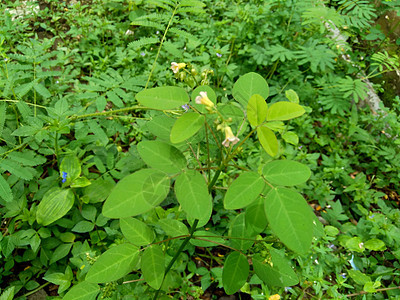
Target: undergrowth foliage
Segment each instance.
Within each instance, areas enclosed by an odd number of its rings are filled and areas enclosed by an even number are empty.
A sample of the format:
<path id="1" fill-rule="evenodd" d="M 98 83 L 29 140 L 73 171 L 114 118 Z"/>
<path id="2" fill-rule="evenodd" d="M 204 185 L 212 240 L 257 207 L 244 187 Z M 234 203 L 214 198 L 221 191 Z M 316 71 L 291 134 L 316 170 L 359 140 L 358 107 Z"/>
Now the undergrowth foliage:
<path id="1" fill-rule="evenodd" d="M 40 290 L 47 292 L 51 299 L 185 299 L 249 294 L 253 299 L 305 298 L 332 299 L 355 297 L 370 299 L 396 299 L 400 295 L 398 271 L 400 254 L 399 169 L 399 98 L 393 98 L 391 109 L 381 106 L 377 112 L 363 106 L 370 91 L 368 79 L 384 82 L 387 72 L 398 73 L 399 59 L 385 32 L 373 25 L 374 19 L 391 10 L 400 8 L 399 1 L 338 0 L 332 1 L 244 1 L 150 0 L 40 1 L 1 3 L 4 13 L 0 17 L 0 211 L 2 218 L 0 245 L 0 299 L 24 299 Z"/>

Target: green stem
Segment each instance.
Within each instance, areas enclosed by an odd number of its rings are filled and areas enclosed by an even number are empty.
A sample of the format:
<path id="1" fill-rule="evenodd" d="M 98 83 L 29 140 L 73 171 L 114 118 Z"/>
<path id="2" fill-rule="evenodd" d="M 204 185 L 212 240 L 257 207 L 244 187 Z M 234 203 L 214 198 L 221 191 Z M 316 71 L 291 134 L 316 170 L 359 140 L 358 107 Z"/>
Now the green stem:
<path id="1" fill-rule="evenodd" d="M 119 109 L 102 112 L 87 114 L 76 116 L 71 116 L 70 119 L 73 120 L 81 119 L 90 117 L 105 116 L 112 115 L 117 113 L 126 112 L 138 109 L 147 109 L 149 108 L 145 108 L 138 106 L 140 105 L 137 105 L 129 107 L 120 109 Z"/>
<path id="2" fill-rule="evenodd" d="M 199 220 L 196 219 L 191 227 L 189 234 L 182 243 L 172 259 L 166 268 L 164 275 L 163 281 L 177 259 L 186 246 L 193 237 L 193 235 L 197 227 Z M 213 180 L 209 183 L 208 187 L 208 191 L 211 192 L 212 188 L 217 180 L 221 172 L 221 166 L 214 175 Z M 161 286 L 156 292 L 153 298 L 155 300 L 156 300 L 160 292 L 161 288 Z"/>
<path id="3" fill-rule="evenodd" d="M 189 236 L 185 238 L 178 250 L 166 268 L 164 275 L 163 281 L 164 281 L 167 274 L 170 270 L 173 265 L 183 251 L 186 246 L 190 240 L 193 236 L 194 231 L 195 231 L 199 220 L 196 219 L 193 224 L 190 230 Z M 161 286 L 156 292 L 153 299 L 156 300 L 160 292 L 161 288 Z"/>
<path id="4" fill-rule="evenodd" d="M 45 287 L 50 284 L 51 284 L 50 282 L 46 282 L 46 283 L 31 291 L 27 293 L 20 297 L 24 298 L 22 297 L 27 297 L 37 292 Z"/>
<path id="5" fill-rule="evenodd" d="M 154 60 L 152 68 L 148 78 L 147 82 L 145 86 L 145 89 L 147 89 L 149 83 L 153 73 L 156 66 L 157 61 L 163 44 L 165 40 L 167 32 L 168 32 L 169 28 L 171 25 L 176 12 L 179 6 L 179 4 L 177 4 L 173 12 L 166 29 L 165 28 L 164 34 L 161 40 L 160 45 L 157 52 L 155 60 Z"/>
<path id="6" fill-rule="evenodd" d="M 27 146 L 30 141 L 29 139 L 28 142 L 25 142 L 14 148 L 7 151 L 3 153 L 0 153 L 0 156 L 6 156 L 11 153 L 24 147 Z"/>
<path id="7" fill-rule="evenodd" d="M 58 137 L 59 135 L 57 131 L 55 134 L 55 153 L 57 161 L 59 157 L 59 152 Z"/>

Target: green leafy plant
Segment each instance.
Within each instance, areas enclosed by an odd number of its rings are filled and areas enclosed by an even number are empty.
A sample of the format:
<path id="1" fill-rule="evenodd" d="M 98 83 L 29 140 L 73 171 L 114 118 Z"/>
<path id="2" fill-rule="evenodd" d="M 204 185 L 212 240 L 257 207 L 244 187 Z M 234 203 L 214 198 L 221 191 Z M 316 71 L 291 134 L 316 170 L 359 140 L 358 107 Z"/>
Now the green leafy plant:
<path id="1" fill-rule="evenodd" d="M 270 240 L 274 235 L 290 249 L 300 254 L 305 254 L 309 251 L 312 239 L 318 227 L 316 220 L 304 199 L 298 192 L 284 186 L 292 186 L 304 183 L 311 174 L 306 166 L 290 160 L 273 160 L 266 164 L 261 173 L 250 170 L 243 172 L 230 184 L 223 198 L 223 204 L 226 210 L 248 209 L 236 215 L 227 225 L 230 229 L 227 235 L 214 240 L 212 232 L 203 229 L 213 214 L 216 194 L 214 190 L 219 181 L 220 174 L 235 166 L 234 158 L 246 142 L 251 142 L 251 135 L 257 131 L 258 140 L 270 157 L 277 156 L 279 145 L 271 124 L 292 119 L 302 115 L 305 111 L 299 104 L 287 101 L 276 102 L 268 106 L 264 99 L 268 97 L 268 85 L 262 77 L 255 73 L 249 73 L 240 77 L 233 87 L 233 96 L 245 110 L 248 121 L 253 128 L 241 142 L 238 137 L 242 132 L 237 123 L 238 135 L 234 135 L 228 122 L 236 116 L 229 113 L 235 106 L 231 104 L 220 105 L 215 103 L 215 96 L 209 87 L 198 87 L 192 94 L 191 100 L 183 89 L 175 87 L 161 87 L 143 90 L 136 95 L 138 102 L 144 106 L 168 112 L 188 103 L 194 111 L 181 114 L 167 131 L 170 140 L 141 141 L 137 147 L 139 154 L 148 167 L 140 170 L 122 179 L 111 192 L 104 204 L 103 213 L 106 217 L 120 219 L 120 226 L 126 241 L 102 254 L 89 270 L 85 282 L 97 284 L 117 280 L 131 271 L 142 272 L 146 283 L 155 290 L 155 299 L 161 290 L 168 291 L 168 286 L 162 287 L 175 262 L 189 243 L 212 246 L 216 244 L 234 250 L 227 258 L 222 271 L 222 283 L 227 294 L 234 294 L 247 280 L 249 269 L 248 259 L 252 257 L 255 273 L 268 284 L 282 286 L 297 284 L 298 280 L 287 259 L 269 246 L 270 258 L 256 256 L 252 249 L 256 235 L 260 234 L 268 222 L 273 234 L 265 237 Z M 182 212 L 174 218 L 167 216 L 148 219 L 149 213 L 164 201 L 172 187 L 175 193 L 173 202 L 178 204 Z M 198 153 L 193 157 L 198 164 L 189 164 L 187 149 L 198 148 Z M 81 285 L 77 285 L 65 296 L 68 300 Z M 163 230 L 155 235 L 154 227 L 159 223 Z M 225 133 L 225 140 L 221 142 L 218 131 Z M 180 230 L 171 230 L 166 227 L 175 224 Z M 171 240 L 175 246 L 170 251 L 168 245 Z M 280 280 L 275 277 L 274 273 L 284 277 Z M 97 285 L 93 285 L 90 290 L 98 290 Z M 272 259 L 272 265 L 263 262 Z M 142 257 L 139 266 L 137 257 Z M 164 261 L 170 261 L 166 268 Z"/>

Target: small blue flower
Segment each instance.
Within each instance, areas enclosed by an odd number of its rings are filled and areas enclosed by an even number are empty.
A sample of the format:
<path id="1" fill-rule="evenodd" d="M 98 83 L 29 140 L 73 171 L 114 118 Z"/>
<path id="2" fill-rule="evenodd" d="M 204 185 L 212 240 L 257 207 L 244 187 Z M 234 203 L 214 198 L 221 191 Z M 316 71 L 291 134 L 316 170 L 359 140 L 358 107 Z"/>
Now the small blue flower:
<path id="1" fill-rule="evenodd" d="M 218 58 L 222 57 L 222 54 L 218 53 L 216 53 L 217 57 L 220 57 Z"/>
<path id="2" fill-rule="evenodd" d="M 181 106 L 185 111 L 185 112 L 189 110 L 189 104 L 185 104 Z"/>
<path id="3" fill-rule="evenodd" d="M 343 273 L 339 275 L 344 279 L 346 279 L 346 275 L 347 274 Z"/>
<path id="4" fill-rule="evenodd" d="M 146 54 L 145 52 L 141 52 L 140 55 L 144 57 Z"/>
<path id="5" fill-rule="evenodd" d="M 62 172 L 62 183 L 65 183 L 67 180 L 68 173 L 66 172 Z"/>

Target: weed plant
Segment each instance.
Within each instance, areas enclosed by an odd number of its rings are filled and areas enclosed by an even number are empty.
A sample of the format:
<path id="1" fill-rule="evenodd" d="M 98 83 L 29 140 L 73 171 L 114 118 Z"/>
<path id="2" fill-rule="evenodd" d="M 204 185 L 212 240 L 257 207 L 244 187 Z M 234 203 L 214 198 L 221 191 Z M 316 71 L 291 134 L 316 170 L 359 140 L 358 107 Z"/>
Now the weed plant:
<path id="1" fill-rule="evenodd" d="M 399 299 L 400 215 L 399 97 L 391 98 L 390 108 L 371 109 L 365 100 L 369 91 L 365 79 L 376 78 L 375 88 L 384 94 L 383 73 L 399 70 L 398 48 L 394 51 L 389 38 L 372 21 L 390 10 L 400 10 L 400 1 L 305 1 L 115 0 L 23 1 L 2 2 L 0 19 L 0 212 L 2 217 L 0 243 L 0 299 L 25 299 L 39 291 L 45 291 L 51 299 L 215 299 L 225 294 L 248 299 Z M 331 29 L 339 29 L 341 36 L 334 35 Z"/>

